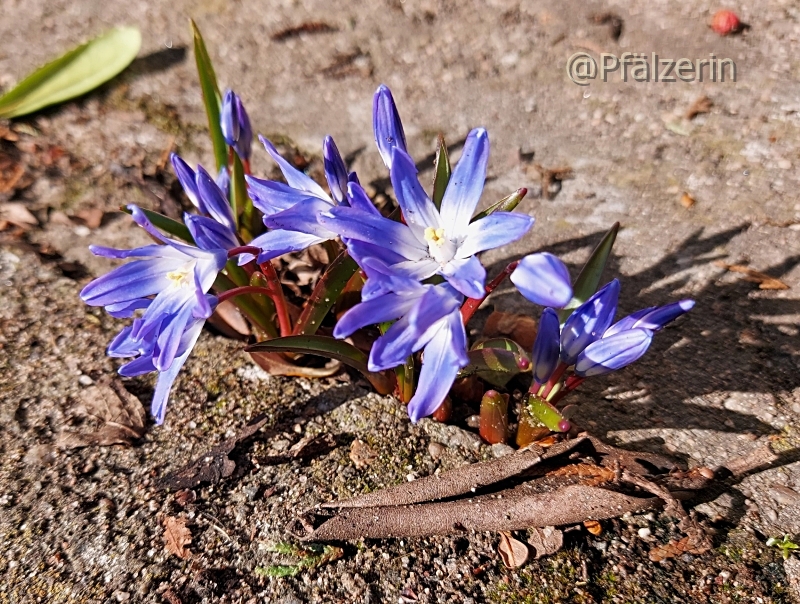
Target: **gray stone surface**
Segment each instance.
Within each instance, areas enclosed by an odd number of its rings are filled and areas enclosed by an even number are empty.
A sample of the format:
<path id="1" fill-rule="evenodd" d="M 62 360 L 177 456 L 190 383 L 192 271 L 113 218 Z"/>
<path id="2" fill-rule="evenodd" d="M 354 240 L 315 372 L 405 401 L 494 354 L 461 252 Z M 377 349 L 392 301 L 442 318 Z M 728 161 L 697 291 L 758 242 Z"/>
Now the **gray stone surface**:
<path id="1" fill-rule="evenodd" d="M 33 129 L 21 137 L 31 158 L 54 146 L 64 150 L 69 161 L 33 168 L 36 180 L 17 195 L 42 224 L 23 239 L 0 240 L 0 542 L 0 602 L 163 601 L 169 588 L 184 601 L 398 601 L 407 586 L 423 601 L 505 601 L 550 577 L 551 598 L 604 601 L 609 572 L 630 601 L 655 601 L 659 584 L 674 585 L 668 602 L 707 580 L 710 591 L 693 593 L 686 601 L 720 601 L 725 588 L 768 601 L 785 601 L 783 566 L 763 546 L 764 537 L 800 533 L 800 467 L 795 460 L 800 412 L 800 200 L 800 87 L 796 78 L 800 13 L 791 1 L 742 2 L 736 9 L 751 28 L 743 36 L 719 38 L 705 26 L 716 6 L 708 2 L 404 1 L 331 3 L 315 1 L 157 2 L 4 0 L 0 9 L 0 87 L 9 85 L 69 46 L 115 24 L 136 24 L 145 40 L 140 58 L 122 77 L 85 98 L 24 121 Z M 291 579 L 258 579 L 253 570 L 280 561 L 268 549 L 286 537 L 283 527 L 298 509 L 493 455 L 468 431 L 424 421 L 412 427 L 397 404 L 358 383 L 271 378 L 254 369 L 234 343 L 206 333 L 176 386 L 164 427 L 149 427 L 142 445 L 63 452 L 55 446 L 58 433 L 81 422 L 73 411 L 82 391 L 117 368 L 103 350 L 121 323 L 80 304 L 76 294 L 90 277 L 108 270 L 109 263 L 86 252 L 89 242 L 122 247 L 147 240 L 122 215 L 110 215 L 94 230 L 73 219 L 84 208 L 113 209 L 130 202 L 160 209 L 173 198 L 158 163 L 173 144 L 189 161 L 211 162 L 186 23 L 195 17 L 205 36 L 222 84 L 241 93 L 257 131 L 294 142 L 318 169 L 321 138 L 330 133 L 373 193 L 390 193 L 371 132 L 371 94 L 380 82 L 390 85 L 399 104 L 412 154 L 420 159 L 432 152 L 437 131 L 456 144 L 472 126 L 486 126 L 493 145 L 484 205 L 523 185 L 531 191 L 520 209 L 538 218 L 527 239 L 485 256 L 491 272 L 534 248 L 558 252 L 576 271 L 602 232 L 616 220 L 623 224 L 608 275 L 623 278 L 621 312 L 690 296 L 699 301 L 690 316 L 658 336 L 646 359 L 623 372 L 587 383 L 574 399 L 577 422 L 608 440 L 683 457 L 691 465 L 717 466 L 768 443 L 783 454 L 780 465 L 752 475 L 699 510 L 723 523 L 716 550 L 707 556 L 654 567 L 642 549 L 627 551 L 612 531 L 594 548 L 570 549 L 558 564 L 592 576 L 589 588 L 575 583 L 557 597 L 558 573 L 545 561 L 518 572 L 507 571 L 495 560 L 495 536 L 368 543 L 348 548 L 343 560 Z M 247 451 L 253 457 L 321 430 L 365 442 L 379 453 L 374 465 L 357 472 L 344 445 L 318 460 L 251 469 L 243 478 L 198 491 L 198 504 L 185 508 L 152 488 L 152 480 L 208 449 L 262 410 L 271 416 L 265 435 Z M 731 57 L 737 64 L 737 82 L 673 83 L 594 82 L 584 89 L 566 79 L 566 58 L 578 52 L 656 52 L 663 57 Z M 163 551 L 162 522 L 165 515 L 185 515 L 191 524 L 193 560 L 181 561 Z M 791 289 L 767 292 L 716 265 L 715 261 L 746 265 L 782 279 Z M 574 170 L 553 200 L 544 199 L 535 163 Z M 308 21 L 329 23 L 336 30 L 275 41 L 270 35 Z M 589 17 L 609 10 L 625 20 L 619 41 Z M 506 287 L 491 302 L 501 311 L 534 312 Z M 684 113 L 701 94 L 714 101 L 710 112 L 688 121 Z M 126 385 L 146 403 L 153 381 L 145 378 Z M 254 172 L 270 173 L 266 154 L 256 149 Z M 71 279 L 62 262 L 79 262 L 88 274 Z M 678 203 L 684 191 L 697 201 L 690 209 Z M 639 525 L 611 528 L 635 536 Z M 472 574 L 490 560 L 488 572 Z"/>

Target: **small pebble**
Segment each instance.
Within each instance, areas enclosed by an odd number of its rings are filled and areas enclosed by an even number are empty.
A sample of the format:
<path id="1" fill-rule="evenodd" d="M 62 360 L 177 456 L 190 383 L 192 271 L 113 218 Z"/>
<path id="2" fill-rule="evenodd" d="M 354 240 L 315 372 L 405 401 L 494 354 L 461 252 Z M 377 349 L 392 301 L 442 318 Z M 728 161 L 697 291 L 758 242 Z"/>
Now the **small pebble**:
<path id="1" fill-rule="evenodd" d="M 445 448 L 441 443 L 435 442 L 431 442 L 428 446 L 428 451 L 432 458 L 435 460 L 439 459 L 443 453 Z"/>
<path id="2" fill-rule="evenodd" d="M 638 529 L 638 536 L 643 539 L 645 539 L 651 536 L 651 531 L 648 527 L 645 527 Z"/>
<path id="3" fill-rule="evenodd" d="M 92 379 L 87 375 L 81 375 L 78 380 L 81 385 L 88 386 L 92 385 L 94 383 Z"/>
<path id="4" fill-rule="evenodd" d="M 491 446 L 492 454 L 497 458 L 503 457 L 514 453 L 514 449 L 510 446 L 506 444 L 502 443 L 496 443 Z"/>

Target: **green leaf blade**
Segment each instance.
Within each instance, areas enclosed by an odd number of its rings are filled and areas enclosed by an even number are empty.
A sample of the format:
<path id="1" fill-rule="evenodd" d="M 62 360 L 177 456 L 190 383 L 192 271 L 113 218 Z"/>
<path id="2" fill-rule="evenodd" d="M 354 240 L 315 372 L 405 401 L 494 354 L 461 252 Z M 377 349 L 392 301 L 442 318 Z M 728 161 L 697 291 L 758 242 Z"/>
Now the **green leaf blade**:
<path id="1" fill-rule="evenodd" d="M 620 225 L 617 221 L 607 232 L 594 250 L 573 284 L 573 299 L 559 313 L 559 319 L 562 324 L 567 319 L 574 309 L 578 307 L 596 292 L 616 238 Z"/>
<path id="2" fill-rule="evenodd" d="M 196 63 L 205 107 L 209 125 L 209 130 L 213 147 L 217 171 L 227 164 L 228 149 L 221 130 L 220 115 L 221 97 L 214 69 L 202 36 L 195 22 L 190 20 L 192 30 Z"/>
<path id="3" fill-rule="evenodd" d="M 438 144 L 435 159 L 435 172 L 432 201 L 438 210 L 441 206 L 441 203 L 451 175 L 451 167 L 447 151 L 445 140 L 442 134 L 438 135 Z"/>
<path id="4" fill-rule="evenodd" d="M 60 57 L 36 70 L 11 90 L 0 98 L 0 118 L 11 118 L 29 114 L 45 107 L 63 102 L 82 95 L 110 80 L 124 70 L 133 60 L 140 50 L 142 38 L 138 29 L 134 27 L 120 27 L 112 30 L 98 37 L 69 51 Z"/>

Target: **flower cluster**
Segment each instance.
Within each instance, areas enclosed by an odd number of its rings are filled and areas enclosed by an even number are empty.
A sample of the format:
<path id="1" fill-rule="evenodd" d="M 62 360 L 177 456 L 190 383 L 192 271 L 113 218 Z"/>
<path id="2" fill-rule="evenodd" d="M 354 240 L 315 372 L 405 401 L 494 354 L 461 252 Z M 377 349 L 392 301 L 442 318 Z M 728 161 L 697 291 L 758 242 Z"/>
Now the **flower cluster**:
<path id="1" fill-rule="evenodd" d="M 523 352 L 497 352 L 514 357 L 508 372 L 533 372 L 530 394 L 552 404 L 586 378 L 622 368 L 640 358 L 649 347 L 655 332 L 693 306 L 692 300 L 646 309 L 614 322 L 620 283 L 615 279 L 583 300 L 577 299 L 565 264 L 545 252 L 526 256 L 489 284 L 479 254 L 521 239 L 533 226 L 534 218 L 514 210 L 526 191 L 522 190 L 478 214 L 489 160 L 489 139 L 485 128 L 475 128 L 467 134 L 461 155 L 452 172 L 441 140 L 433 193 L 429 195 L 419 182 L 417 166 L 408 151 L 402 123 L 390 89 L 381 85 L 374 95 L 373 126 L 377 148 L 389 174 L 398 208 L 392 215 L 383 215 L 348 168 L 331 136 L 325 137 L 321 150 L 327 189 L 287 161 L 269 139 L 258 138 L 283 175 L 283 182 L 259 178 L 249 174 L 254 131 L 241 99 L 231 91 L 225 92 L 219 111 L 218 139 L 223 140 L 228 159 L 214 179 L 201 165 L 193 169 L 180 156 L 172 155 L 173 170 L 197 212 L 184 214 L 183 224 L 130 205 L 131 216 L 157 243 L 127 251 L 93 246 L 93 253 L 115 259 L 137 258 L 86 285 L 80 295 L 87 304 L 104 307 L 114 317 L 132 319 L 107 348 L 111 357 L 133 358 L 118 370 L 124 377 L 159 372 L 152 408 L 156 423 L 162 423 L 171 386 L 198 338 L 203 325 L 223 300 L 234 302 L 253 326 L 256 343 L 250 350 L 330 355 L 360 369 L 375 384 L 394 371 L 396 388 L 413 422 L 432 414 L 445 402 L 456 379 L 484 362 L 469 345 L 465 324 L 478 306 L 506 274 L 524 297 L 544 307 L 530 361 Z M 324 243 L 330 263 L 303 307 L 292 310 L 277 273 L 279 257 Z M 364 352 L 346 340 L 361 329 L 371 342 Z M 360 301 L 344 305 L 345 292 L 360 292 Z M 555 309 L 575 308 L 567 317 Z"/>

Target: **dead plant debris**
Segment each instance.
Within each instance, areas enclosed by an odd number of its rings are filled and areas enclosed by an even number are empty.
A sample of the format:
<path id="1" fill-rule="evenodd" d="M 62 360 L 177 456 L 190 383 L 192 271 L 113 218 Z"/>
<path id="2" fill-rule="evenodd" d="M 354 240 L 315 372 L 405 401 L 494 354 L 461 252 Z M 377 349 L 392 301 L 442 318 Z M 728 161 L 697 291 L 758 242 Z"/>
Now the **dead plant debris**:
<path id="1" fill-rule="evenodd" d="M 500 534 L 500 541 L 498 545 L 498 553 L 507 568 L 517 568 L 524 565 L 528 560 L 530 556 L 530 551 L 527 545 L 513 537 L 510 532 L 502 531 Z"/>
<path id="2" fill-rule="evenodd" d="M 507 337 L 515 341 L 526 350 L 532 349 L 537 333 L 537 321 L 530 316 L 494 311 L 487 319 L 483 329 L 483 336 L 488 338 L 501 337 Z"/>
<path id="3" fill-rule="evenodd" d="M 187 528 L 185 519 L 177 517 L 167 516 L 164 521 L 164 533 L 165 549 L 170 553 L 184 560 L 191 557 L 191 552 L 186 548 L 192 541 L 191 531 Z"/>
<path id="4" fill-rule="evenodd" d="M 707 95 L 699 96 L 686 111 L 685 116 L 687 120 L 693 120 L 697 115 L 709 113 L 713 106 L 713 102 Z"/>
<path id="5" fill-rule="evenodd" d="M 789 289 L 788 285 L 782 281 L 776 278 L 754 270 L 744 265 L 733 264 L 727 264 L 721 261 L 713 263 L 717 266 L 725 269 L 731 272 L 736 272 L 744 275 L 743 280 L 759 284 L 759 289 L 770 290 L 782 290 Z"/>
<path id="6" fill-rule="evenodd" d="M 305 34 L 316 34 L 336 32 L 338 28 L 325 22 L 317 21 L 308 21 L 295 26 L 289 26 L 274 33 L 269 37 L 274 41 L 281 42 Z"/>
<path id="7" fill-rule="evenodd" d="M 535 559 L 558 552 L 563 546 L 563 532 L 559 529 L 553 526 L 543 527 L 544 528 L 535 527 L 529 530 L 528 541 L 529 545 L 535 549 Z"/>

